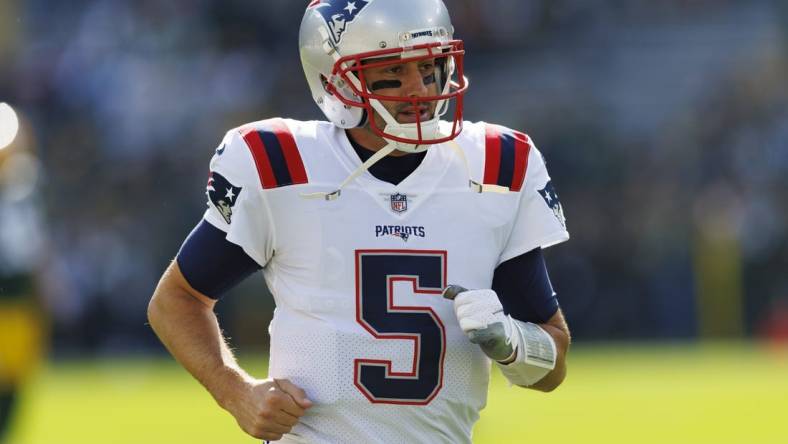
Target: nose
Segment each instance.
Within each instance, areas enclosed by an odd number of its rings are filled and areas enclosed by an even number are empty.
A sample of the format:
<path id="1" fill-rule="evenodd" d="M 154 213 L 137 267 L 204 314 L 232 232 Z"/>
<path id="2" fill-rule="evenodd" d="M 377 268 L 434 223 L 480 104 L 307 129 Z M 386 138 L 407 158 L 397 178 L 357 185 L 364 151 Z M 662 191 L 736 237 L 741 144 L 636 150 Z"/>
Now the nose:
<path id="1" fill-rule="evenodd" d="M 412 62 L 407 64 L 406 74 L 403 79 L 403 88 L 408 97 L 422 97 L 428 95 L 428 89 L 425 84 L 417 62 Z"/>

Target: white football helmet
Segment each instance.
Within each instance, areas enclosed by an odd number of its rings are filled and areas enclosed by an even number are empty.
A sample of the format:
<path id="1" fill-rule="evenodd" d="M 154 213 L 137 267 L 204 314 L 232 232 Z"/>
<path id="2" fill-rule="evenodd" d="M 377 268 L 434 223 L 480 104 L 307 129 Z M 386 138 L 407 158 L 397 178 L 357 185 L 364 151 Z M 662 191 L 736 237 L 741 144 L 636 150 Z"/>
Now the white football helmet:
<path id="1" fill-rule="evenodd" d="M 453 40 L 453 29 L 447 9 L 441 0 L 313 0 L 308 6 L 300 27 L 300 52 L 304 71 L 314 99 L 329 121 L 342 128 L 354 128 L 368 124 L 376 134 L 388 140 L 393 149 L 408 152 L 422 152 L 431 145 L 455 139 L 462 129 L 463 97 L 469 83 L 463 74 L 463 44 L 461 40 Z M 375 94 L 364 80 L 364 69 L 431 59 L 435 60 L 438 95 L 427 97 L 395 97 Z M 400 123 L 386 109 L 380 101 L 403 102 L 417 108 L 435 104 L 435 112 L 429 120 L 422 121 L 417 112 L 416 123 Z M 450 134 L 439 133 L 439 121 L 454 100 L 453 121 Z M 386 123 L 382 129 L 370 117 L 375 110 Z"/>

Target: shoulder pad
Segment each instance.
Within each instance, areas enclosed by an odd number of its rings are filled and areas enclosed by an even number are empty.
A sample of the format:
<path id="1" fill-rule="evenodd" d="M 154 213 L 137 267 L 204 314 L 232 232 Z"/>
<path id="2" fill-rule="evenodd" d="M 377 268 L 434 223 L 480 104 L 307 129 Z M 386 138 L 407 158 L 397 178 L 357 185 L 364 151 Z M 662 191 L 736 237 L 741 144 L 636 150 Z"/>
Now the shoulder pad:
<path id="1" fill-rule="evenodd" d="M 238 128 L 254 160 L 262 187 L 268 189 L 292 185 L 309 183 L 304 165 L 293 135 L 286 123 L 281 119 L 269 119 Z"/>
<path id="2" fill-rule="evenodd" d="M 483 183 L 507 187 L 512 191 L 517 192 L 521 190 L 527 170 L 529 156 L 532 146 L 530 139 L 526 134 L 498 125 L 486 124 L 485 135 L 485 162 Z"/>

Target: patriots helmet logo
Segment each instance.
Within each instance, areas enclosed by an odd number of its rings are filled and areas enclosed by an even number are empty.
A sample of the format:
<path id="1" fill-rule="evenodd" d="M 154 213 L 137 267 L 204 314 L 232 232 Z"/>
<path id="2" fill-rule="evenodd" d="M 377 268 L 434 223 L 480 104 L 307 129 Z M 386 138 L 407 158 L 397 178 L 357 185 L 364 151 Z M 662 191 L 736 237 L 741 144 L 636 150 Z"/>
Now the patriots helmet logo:
<path id="1" fill-rule="evenodd" d="M 232 209 L 235 204 L 242 189 L 232 184 L 224 177 L 220 174 L 212 171 L 209 177 L 206 194 L 208 195 L 210 201 L 216 208 L 222 216 L 227 224 L 231 223 L 232 213 Z"/>
<path id="2" fill-rule="evenodd" d="M 308 8 L 313 8 L 320 13 L 325 21 L 334 45 L 338 45 L 341 41 L 342 37 L 348 26 L 356 17 L 372 0 L 314 0 L 308 6 Z"/>
<path id="3" fill-rule="evenodd" d="M 552 181 L 548 181 L 544 188 L 538 191 L 548 206 L 553 212 L 556 217 L 564 228 L 566 227 L 566 222 L 561 203 L 554 187 Z"/>

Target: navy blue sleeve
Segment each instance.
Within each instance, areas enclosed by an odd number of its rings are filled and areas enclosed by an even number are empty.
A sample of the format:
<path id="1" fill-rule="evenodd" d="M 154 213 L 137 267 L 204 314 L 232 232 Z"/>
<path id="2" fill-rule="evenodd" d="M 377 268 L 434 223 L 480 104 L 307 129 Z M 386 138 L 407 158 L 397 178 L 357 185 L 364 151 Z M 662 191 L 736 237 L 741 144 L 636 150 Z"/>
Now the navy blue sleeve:
<path id="1" fill-rule="evenodd" d="M 176 259 L 182 273 L 192 287 L 203 294 L 213 299 L 218 299 L 228 290 L 255 272 L 261 269 L 260 265 L 244 252 L 241 247 L 228 241 L 225 237 L 225 233 L 203 219 L 192 231 L 183 243 Z"/>
<path id="2" fill-rule="evenodd" d="M 505 312 L 514 318 L 525 322 L 544 323 L 552 317 L 558 309 L 559 305 L 550 281 L 541 248 L 537 248 L 528 252 L 504 262 L 497 267 L 494 273 L 492 288 L 498 295 Z"/>

